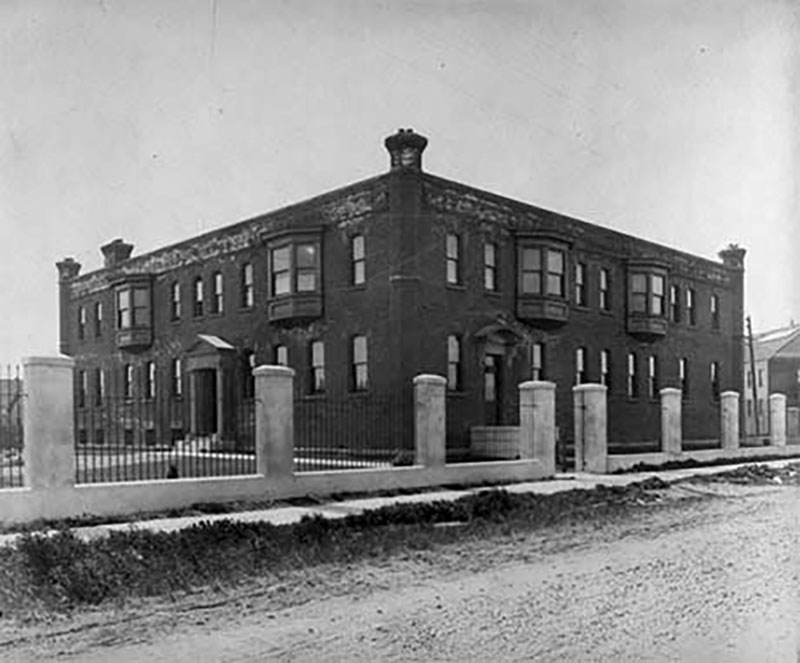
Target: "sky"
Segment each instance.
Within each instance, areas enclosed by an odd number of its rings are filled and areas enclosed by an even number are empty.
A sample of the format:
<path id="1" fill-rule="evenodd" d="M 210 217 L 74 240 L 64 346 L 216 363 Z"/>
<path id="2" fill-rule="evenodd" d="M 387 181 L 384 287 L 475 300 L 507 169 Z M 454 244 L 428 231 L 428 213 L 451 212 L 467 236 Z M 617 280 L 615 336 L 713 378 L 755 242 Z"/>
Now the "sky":
<path id="1" fill-rule="evenodd" d="M 137 255 L 389 170 L 383 139 L 403 126 L 429 137 L 423 168 L 429 172 L 709 258 L 733 241 L 747 249 L 745 308 L 758 332 L 800 321 L 800 170 L 800 129 L 793 117 L 800 95 L 800 4 L 790 0 L 581 0 L 376 2 L 372 1 L 154 0 L 0 0 L 0 310 L 0 364 L 16 362 L 25 356 L 58 354 L 57 261 L 71 255 L 89 272 L 102 266 L 101 245 L 119 236 L 134 244 Z"/>

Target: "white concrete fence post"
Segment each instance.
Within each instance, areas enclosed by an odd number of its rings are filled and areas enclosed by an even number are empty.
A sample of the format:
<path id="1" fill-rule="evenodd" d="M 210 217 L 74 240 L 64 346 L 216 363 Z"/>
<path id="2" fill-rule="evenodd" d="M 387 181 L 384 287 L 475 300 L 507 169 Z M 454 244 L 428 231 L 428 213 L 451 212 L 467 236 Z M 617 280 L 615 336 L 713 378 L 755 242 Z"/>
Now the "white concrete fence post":
<path id="1" fill-rule="evenodd" d="M 573 387 L 574 401 L 575 459 L 575 470 L 592 473 L 605 473 L 607 469 L 607 405 L 606 400 L 607 386 L 599 384 L 584 384 Z"/>
<path id="2" fill-rule="evenodd" d="M 545 477 L 551 477 L 555 475 L 555 392 L 556 386 L 553 382 L 543 381 L 527 381 L 519 384 L 519 400 L 520 414 L 519 445 L 520 459 L 534 459 L 539 461 L 543 468 Z"/>
<path id="3" fill-rule="evenodd" d="M 24 486 L 34 490 L 53 489 L 73 486 L 75 482 L 76 463 L 75 458 L 73 383 L 74 377 L 74 360 L 66 357 L 29 357 L 23 359 L 23 381 L 25 396 L 23 411 L 24 442 L 23 447 Z"/>
<path id="4" fill-rule="evenodd" d="M 720 402 L 721 448 L 729 450 L 739 449 L 740 444 L 739 417 L 739 393 L 735 391 L 726 391 L 721 393 L 720 398 Z"/>
<path id="5" fill-rule="evenodd" d="M 445 465 L 446 439 L 446 421 L 445 417 L 446 397 L 446 380 L 443 376 L 423 374 L 413 378 L 414 398 L 415 433 L 415 464 L 427 467 L 440 467 Z"/>
<path id="6" fill-rule="evenodd" d="M 660 390 L 661 406 L 661 452 L 671 455 L 679 455 L 682 450 L 682 393 L 680 389 L 674 388 L 664 388 Z"/>
<path id="7" fill-rule="evenodd" d="M 784 394 L 774 393 L 769 396 L 769 406 L 770 444 L 773 446 L 786 446 L 787 441 L 786 428 L 786 403 L 787 399 Z"/>
<path id="8" fill-rule="evenodd" d="M 284 366 L 264 365 L 253 369 L 255 384 L 255 422 L 256 462 L 257 472 L 271 478 L 289 478 L 293 476 L 294 450 L 293 382 L 295 373 L 293 369 Z"/>

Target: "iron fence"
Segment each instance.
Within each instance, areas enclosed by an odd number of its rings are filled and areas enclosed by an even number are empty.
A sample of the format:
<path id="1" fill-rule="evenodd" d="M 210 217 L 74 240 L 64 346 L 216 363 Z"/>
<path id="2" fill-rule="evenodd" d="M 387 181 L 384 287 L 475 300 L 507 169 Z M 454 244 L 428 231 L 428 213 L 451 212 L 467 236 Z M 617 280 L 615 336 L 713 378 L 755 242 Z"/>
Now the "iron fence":
<path id="1" fill-rule="evenodd" d="M 294 468 L 296 472 L 353 469 L 378 468 L 413 464 L 414 452 L 412 418 L 405 413 L 410 413 L 410 404 L 405 401 L 403 392 L 382 394 L 355 394 L 338 397 L 296 395 L 294 405 Z"/>
<path id="2" fill-rule="evenodd" d="M 4 366 L 0 372 L 0 488 L 19 487 L 24 484 L 23 471 L 23 445 L 24 441 L 23 426 L 23 416 L 24 398 L 23 383 L 19 366 Z"/>
<path id="3" fill-rule="evenodd" d="M 85 483 L 150 480 L 172 478 L 226 476 L 256 473 L 255 448 L 255 411 L 253 399 L 244 399 L 227 407 L 222 418 L 221 432 L 198 434 L 192 432 L 192 408 L 188 398 L 168 397 L 153 399 L 105 396 L 75 405 L 76 483 Z"/>

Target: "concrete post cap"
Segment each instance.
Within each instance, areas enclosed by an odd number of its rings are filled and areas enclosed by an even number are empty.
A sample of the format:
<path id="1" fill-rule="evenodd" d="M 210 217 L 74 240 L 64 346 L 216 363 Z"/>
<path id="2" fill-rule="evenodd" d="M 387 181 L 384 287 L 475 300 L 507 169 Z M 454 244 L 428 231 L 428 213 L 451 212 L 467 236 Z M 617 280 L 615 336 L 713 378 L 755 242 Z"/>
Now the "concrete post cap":
<path id="1" fill-rule="evenodd" d="M 556 388 L 556 383 L 549 381 L 536 381 L 532 380 L 530 381 L 526 381 L 519 384 L 518 387 L 521 390 L 529 390 L 533 391 L 537 390 L 550 391 L 550 390 L 554 391 Z"/>
<path id="2" fill-rule="evenodd" d="M 601 384 L 595 383 L 588 383 L 584 384 L 573 386 L 573 392 L 607 392 L 607 386 Z"/>
<path id="3" fill-rule="evenodd" d="M 295 374 L 294 369 L 280 365 L 262 365 L 253 369 L 252 374 L 255 377 L 276 377 L 293 378 Z"/>
<path id="4" fill-rule="evenodd" d="M 682 390 L 678 388 L 672 387 L 667 387 L 660 389 L 659 393 L 663 396 L 668 395 L 682 395 Z"/>
<path id="5" fill-rule="evenodd" d="M 426 384 L 437 385 L 442 386 L 446 386 L 447 382 L 446 378 L 438 375 L 430 374 L 420 374 L 413 378 L 413 385 Z"/>
<path id="6" fill-rule="evenodd" d="M 738 399 L 740 395 L 739 392 L 732 390 L 723 391 L 720 395 L 721 398 L 734 398 Z"/>
<path id="7" fill-rule="evenodd" d="M 769 400 L 782 400 L 786 401 L 787 396 L 781 393 L 774 393 L 769 395 Z"/>
<path id="8" fill-rule="evenodd" d="M 48 357 L 44 356 L 31 356 L 22 358 L 22 363 L 24 367 L 32 366 L 36 366 L 60 368 L 73 368 L 75 364 L 75 360 L 73 358 L 65 356 L 52 356 Z"/>

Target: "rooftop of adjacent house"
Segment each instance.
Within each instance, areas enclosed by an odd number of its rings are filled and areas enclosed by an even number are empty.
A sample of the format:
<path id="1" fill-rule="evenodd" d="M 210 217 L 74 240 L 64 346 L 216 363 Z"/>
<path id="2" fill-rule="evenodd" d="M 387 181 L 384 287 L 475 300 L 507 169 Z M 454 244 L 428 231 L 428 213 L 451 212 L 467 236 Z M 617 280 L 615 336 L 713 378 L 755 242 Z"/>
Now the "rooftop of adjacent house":
<path id="1" fill-rule="evenodd" d="M 756 361 L 762 361 L 778 357 L 800 357 L 800 325 L 792 323 L 788 326 L 753 335 L 753 348 Z M 749 355 L 746 351 L 745 357 L 749 360 Z"/>

